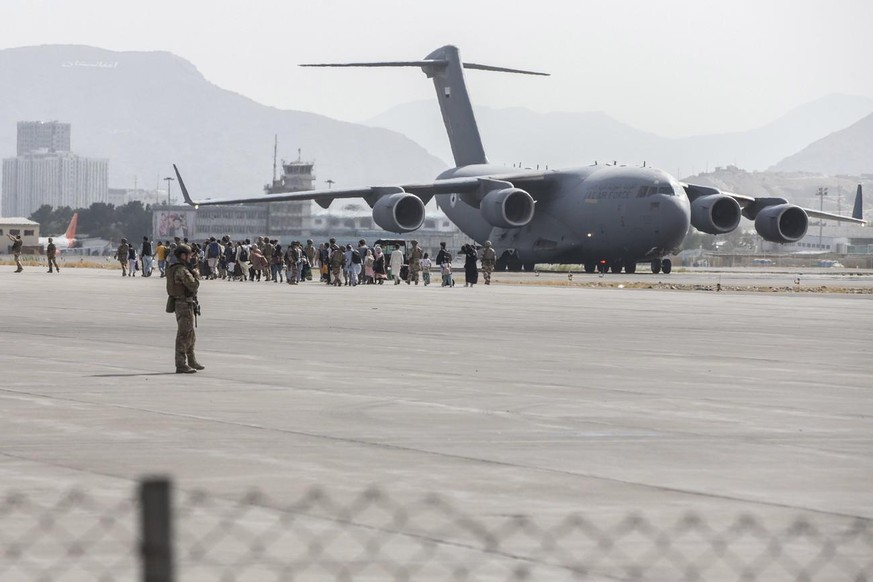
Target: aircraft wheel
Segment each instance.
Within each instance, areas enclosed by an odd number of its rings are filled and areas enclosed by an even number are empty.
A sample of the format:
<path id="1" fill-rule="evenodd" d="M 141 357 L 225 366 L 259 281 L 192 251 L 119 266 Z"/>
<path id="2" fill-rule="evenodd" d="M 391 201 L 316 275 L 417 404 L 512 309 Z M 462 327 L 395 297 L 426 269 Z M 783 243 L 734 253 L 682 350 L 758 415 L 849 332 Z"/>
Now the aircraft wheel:
<path id="1" fill-rule="evenodd" d="M 596 264 L 588 262 L 589 263 L 584 263 L 584 269 L 585 273 L 591 274 L 595 272 L 596 268 Z"/>
<path id="2" fill-rule="evenodd" d="M 651 263 L 651 270 L 653 274 L 657 274 L 661 272 L 662 264 L 661 260 L 657 259 L 653 259 Z"/>
<path id="3" fill-rule="evenodd" d="M 672 263 L 670 259 L 664 259 L 661 263 L 661 271 L 665 274 L 670 274 L 672 270 Z"/>
<path id="4" fill-rule="evenodd" d="M 632 274 L 636 272 L 637 264 L 635 260 L 624 260 L 624 269 L 626 274 Z"/>
<path id="5" fill-rule="evenodd" d="M 612 273 L 621 273 L 622 268 L 624 263 L 620 260 L 614 260 L 609 263 L 609 266 Z"/>

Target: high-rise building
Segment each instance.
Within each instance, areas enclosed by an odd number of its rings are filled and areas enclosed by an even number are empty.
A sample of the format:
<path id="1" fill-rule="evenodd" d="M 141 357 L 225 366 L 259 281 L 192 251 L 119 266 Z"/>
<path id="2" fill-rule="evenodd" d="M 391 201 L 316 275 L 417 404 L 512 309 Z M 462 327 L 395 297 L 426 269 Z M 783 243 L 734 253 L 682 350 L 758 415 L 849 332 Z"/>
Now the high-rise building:
<path id="1" fill-rule="evenodd" d="M 44 150 L 48 152 L 69 152 L 71 148 L 71 125 L 67 123 L 61 123 L 57 121 L 44 122 L 36 121 L 26 121 L 17 123 L 17 156 L 22 156 L 28 153 Z"/>
<path id="2" fill-rule="evenodd" d="M 108 202 L 108 160 L 87 158 L 69 152 L 69 124 L 28 122 L 18 123 L 19 132 L 18 141 L 19 155 L 15 158 L 3 159 L 2 200 L 0 215 L 26 217 L 45 204 L 55 207 L 86 208 L 96 202 Z M 53 133 L 47 130 L 40 133 L 40 127 L 52 125 L 61 128 Z M 43 147 L 53 141 L 57 146 L 65 149 Z M 35 143 L 43 145 L 31 150 Z M 22 131 L 28 135 L 23 138 Z"/>

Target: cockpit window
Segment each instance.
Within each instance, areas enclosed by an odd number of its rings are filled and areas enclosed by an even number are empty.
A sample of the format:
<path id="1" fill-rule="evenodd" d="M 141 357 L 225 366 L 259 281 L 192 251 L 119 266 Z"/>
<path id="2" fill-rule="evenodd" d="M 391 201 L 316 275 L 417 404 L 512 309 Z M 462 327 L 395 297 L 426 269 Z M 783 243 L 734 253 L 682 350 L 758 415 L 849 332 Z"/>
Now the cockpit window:
<path id="1" fill-rule="evenodd" d="M 636 197 L 641 198 L 658 194 L 664 194 L 672 196 L 676 194 L 672 186 L 668 183 L 665 184 L 653 185 L 645 186 L 647 185 L 640 186 L 640 187 Z"/>

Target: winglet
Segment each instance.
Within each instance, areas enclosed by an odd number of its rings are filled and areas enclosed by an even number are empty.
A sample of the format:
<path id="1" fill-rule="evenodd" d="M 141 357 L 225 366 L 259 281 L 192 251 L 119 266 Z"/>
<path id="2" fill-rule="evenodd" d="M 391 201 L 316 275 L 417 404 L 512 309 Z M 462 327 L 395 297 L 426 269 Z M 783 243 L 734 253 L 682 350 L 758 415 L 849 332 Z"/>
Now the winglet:
<path id="1" fill-rule="evenodd" d="M 862 185 L 858 183 L 852 216 L 851 217 L 859 220 L 863 220 L 863 202 Z"/>
<path id="2" fill-rule="evenodd" d="M 184 199 L 187 204 L 195 207 L 199 206 L 191 199 L 183 180 L 177 167 L 175 164 L 173 164 L 174 170 Z"/>

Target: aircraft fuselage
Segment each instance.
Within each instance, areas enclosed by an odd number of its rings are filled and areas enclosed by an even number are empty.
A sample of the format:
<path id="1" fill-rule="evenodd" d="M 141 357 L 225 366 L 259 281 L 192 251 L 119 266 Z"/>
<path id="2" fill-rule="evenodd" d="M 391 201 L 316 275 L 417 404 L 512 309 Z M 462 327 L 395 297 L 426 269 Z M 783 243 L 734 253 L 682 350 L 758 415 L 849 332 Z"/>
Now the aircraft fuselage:
<path id="1" fill-rule="evenodd" d="M 506 250 L 514 251 L 522 263 L 563 263 L 592 264 L 602 260 L 613 261 L 640 261 L 660 258 L 678 249 L 687 234 L 690 224 L 690 203 L 682 187 L 677 180 L 665 172 L 654 168 L 604 165 L 594 165 L 586 167 L 548 171 L 543 178 L 543 190 L 548 195 L 538 195 L 534 218 L 524 227 L 510 229 L 496 228 L 485 221 L 479 209 L 467 203 L 459 194 L 437 195 L 438 206 L 467 235 L 480 244 L 489 239 L 500 254 Z M 478 176 L 496 177 L 507 172 L 505 166 L 471 165 L 449 170 L 440 175 L 438 179 Z M 538 189 L 534 186 L 529 188 L 533 195 Z"/>

